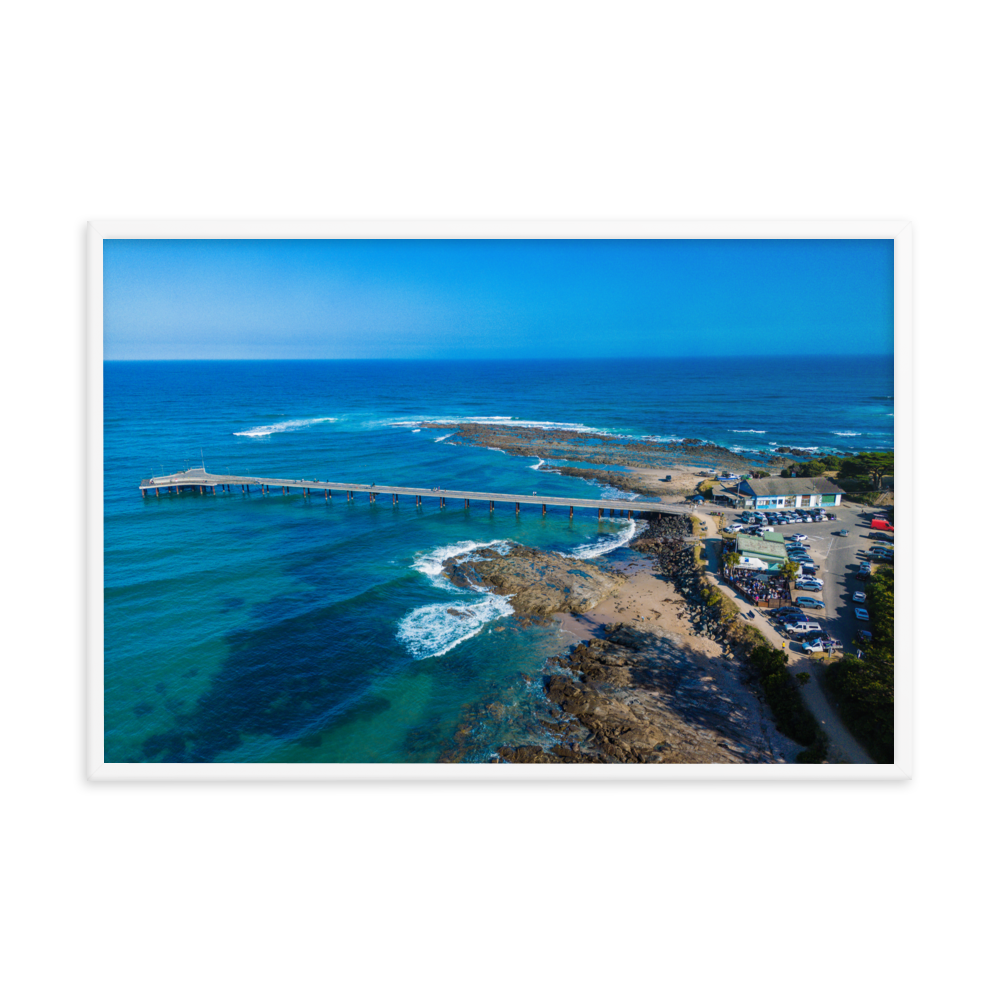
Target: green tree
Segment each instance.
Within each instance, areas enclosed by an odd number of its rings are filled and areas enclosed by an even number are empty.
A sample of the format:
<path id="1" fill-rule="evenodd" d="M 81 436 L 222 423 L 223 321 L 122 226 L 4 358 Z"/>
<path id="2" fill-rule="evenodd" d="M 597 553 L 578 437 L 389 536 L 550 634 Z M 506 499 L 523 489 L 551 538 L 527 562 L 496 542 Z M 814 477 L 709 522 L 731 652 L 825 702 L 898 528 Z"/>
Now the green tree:
<path id="1" fill-rule="evenodd" d="M 830 666 L 825 682 L 835 696 L 839 712 L 845 723 L 877 763 L 892 763 L 894 752 L 894 634 L 893 623 L 894 601 L 894 578 L 892 567 L 882 567 L 866 586 L 866 602 L 871 617 L 867 630 L 871 632 L 872 639 L 864 643 L 860 657 L 845 656 Z"/>
<path id="2" fill-rule="evenodd" d="M 735 551 L 730 551 L 723 554 L 722 562 L 725 569 L 730 570 L 739 563 L 739 554 Z"/>
<path id="3" fill-rule="evenodd" d="M 855 455 L 844 461 L 841 467 L 841 474 L 848 478 L 864 476 L 868 478 L 876 491 L 881 491 L 883 476 L 892 475 L 894 468 L 894 452 L 872 452 Z"/>
<path id="4" fill-rule="evenodd" d="M 788 582 L 790 590 L 798 575 L 799 569 L 799 565 L 791 560 L 786 560 L 779 569 L 779 575 Z"/>

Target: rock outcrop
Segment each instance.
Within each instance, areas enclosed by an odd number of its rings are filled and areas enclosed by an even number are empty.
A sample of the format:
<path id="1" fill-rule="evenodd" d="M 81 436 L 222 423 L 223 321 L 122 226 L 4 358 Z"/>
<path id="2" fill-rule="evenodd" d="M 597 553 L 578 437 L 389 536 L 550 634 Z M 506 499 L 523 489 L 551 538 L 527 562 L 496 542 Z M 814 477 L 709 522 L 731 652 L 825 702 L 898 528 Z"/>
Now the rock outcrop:
<path id="1" fill-rule="evenodd" d="M 748 723 L 753 712 L 752 697 L 739 705 L 722 692 L 702 667 L 696 667 L 676 642 L 656 627 L 612 626 L 607 637 L 576 646 L 569 656 L 557 662 L 563 671 L 546 678 L 547 698 L 563 713 L 574 718 L 592 737 L 585 743 L 556 744 L 547 750 L 540 745 L 504 746 L 498 752 L 501 760 L 510 763 L 721 763 L 770 762 L 776 760 L 765 734 Z M 728 669 L 720 663 L 714 670 Z"/>
<path id="2" fill-rule="evenodd" d="M 443 572 L 457 586 L 486 586 L 496 593 L 510 597 L 511 603 L 518 614 L 544 617 L 558 612 L 581 613 L 587 612 L 618 589 L 618 577 L 598 569 L 590 563 L 554 553 L 523 546 L 515 546 L 506 555 L 491 549 L 478 549 L 474 560 L 464 556 L 445 560 Z"/>

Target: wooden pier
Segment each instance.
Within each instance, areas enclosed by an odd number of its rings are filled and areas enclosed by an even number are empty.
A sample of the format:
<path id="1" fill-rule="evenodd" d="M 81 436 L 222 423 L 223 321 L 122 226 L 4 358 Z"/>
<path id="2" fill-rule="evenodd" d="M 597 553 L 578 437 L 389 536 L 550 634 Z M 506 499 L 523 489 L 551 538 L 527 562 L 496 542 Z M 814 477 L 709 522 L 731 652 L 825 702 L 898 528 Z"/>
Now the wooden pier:
<path id="1" fill-rule="evenodd" d="M 245 495 L 256 492 L 268 497 L 273 494 L 287 496 L 299 491 L 304 496 L 322 496 L 326 500 L 334 499 L 335 494 L 353 501 L 355 493 L 366 495 L 370 504 L 375 504 L 379 497 L 390 498 L 393 505 L 397 505 L 401 496 L 413 497 L 415 506 L 422 506 L 425 499 L 439 501 L 439 508 L 444 508 L 447 499 L 462 500 L 466 509 L 472 500 L 488 502 L 491 514 L 497 502 L 513 504 L 518 516 L 522 504 L 541 507 L 543 517 L 549 506 L 568 508 L 569 518 L 573 517 L 575 508 L 596 510 L 599 518 L 606 514 L 631 518 L 635 512 L 680 514 L 689 515 L 694 509 L 689 503 L 668 503 L 652 501 L 598 499 L 514 494 L 458 489 L 351 483 L 260 477 L 243 477 L 208 473 L 205 468 L 194 468 L 167 476 L 154 477 L 142 480 L 139 488 L 144 499 L 191 491 L 202 495 L 240 492 Z"/>

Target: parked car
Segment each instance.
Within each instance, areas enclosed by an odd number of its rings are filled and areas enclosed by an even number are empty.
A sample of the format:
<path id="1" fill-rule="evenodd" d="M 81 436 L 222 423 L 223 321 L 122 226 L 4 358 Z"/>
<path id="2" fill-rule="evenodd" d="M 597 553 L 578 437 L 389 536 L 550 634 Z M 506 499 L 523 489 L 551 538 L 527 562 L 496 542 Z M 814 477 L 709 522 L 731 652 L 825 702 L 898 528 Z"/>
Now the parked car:
<path id="1" fill-rule="evenodd" d="M 790 536 L 791 540 L 796 541 L 805 542 L 807 539 L 807 535 L 800 533 L 795 533 Z"/>
<path id="2" fill-rule="evenodd" d="M 799 578 L 796 582 L 795 588 L 800 590 L 813 591 L 818 591 L 823 589 L 823 581 L 815 577 Z"/>
<path id="3" fill-rule="evenodd" d="M 858 591 L 860 592 L 854 592 L 852 599 L 855 603 L 863 603 L 866 599 L 866 593 Z"/>
<path id="4" fill-rule="evenodd" d="M 869 613 L 865 608 L 857 607 L 854 610 L 856 618 L 863 621 L 869 621 Z"/>
<path id="5" fill-rule="evenodd" d="M 855 635 L 856 641 L 860 643 L 870 642 L 872 638 L 872 635 L 869 631 L 858 629 Z"/>
<path id="6" fill-rule="evenodd" d="M 831 533 L 834 535 L 844 537 L 848 537 L 849 533 L 847 529 L 840 529 Z"/>
<path id="7" fill-rule="evenodd" d="M 834 639 L 826 639 L 814 638 L 811 635 L 808 640 L 802 643 L 802 653 L 828 653 L 834 649 L 844 649 L 843 644 Z"/>
<path id="8" fill-rule="evenodd" d="M 801 607 L 805 607 L 817 609 L 821 609 L 825 608 L 825 603 L 820 599 L 808 596 L 804 596 L 796 598 L 796 604 Z"/>

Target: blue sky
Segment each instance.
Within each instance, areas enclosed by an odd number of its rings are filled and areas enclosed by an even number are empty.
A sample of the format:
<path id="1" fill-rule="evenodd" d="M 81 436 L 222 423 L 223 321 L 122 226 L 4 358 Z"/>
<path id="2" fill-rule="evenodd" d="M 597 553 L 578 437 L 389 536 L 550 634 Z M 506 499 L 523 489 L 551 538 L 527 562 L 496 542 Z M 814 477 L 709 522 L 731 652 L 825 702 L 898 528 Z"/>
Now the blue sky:
<path id="1" fill-rule="evenodd" d="M 104 240 L 105 359 L 142 359 L 631 357 L 893 353 L 893 243 L 884 240 Z"/>

